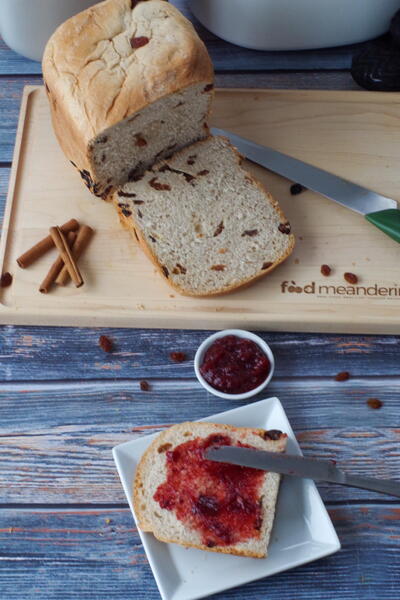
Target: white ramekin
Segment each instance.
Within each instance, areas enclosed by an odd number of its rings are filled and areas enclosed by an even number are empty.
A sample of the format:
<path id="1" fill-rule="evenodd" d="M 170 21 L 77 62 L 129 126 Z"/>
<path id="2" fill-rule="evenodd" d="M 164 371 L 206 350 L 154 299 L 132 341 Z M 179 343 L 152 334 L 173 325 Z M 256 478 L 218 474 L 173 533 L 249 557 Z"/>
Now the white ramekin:
<path id="1" fill-rule="evenodd" d="M 270 347 L 261 337 L 251 332 L 238 329 L 230 329 L 220 331 L 211 335 L 205 339 L 199 347 L 195 355 L 194 362 L 194 367 L 197 378 L 203 387 L 212 394 L 225 399 L 240 400 L 247 399 L 254 396 L 263 390 L 267 386 L 271 379 L 274 371 L 275 365 L 274 357 Z M 213 342 L 219 338 L 232 335 L 242 338 L 248 339 L 256 343 L 265 354 L 270 362 L 270 370 L 268 375 L 264 382 L 257 387 L 247 392 L 236 394 L 231 394 L 222 392 L 212 387 L 203 377 L 200 372 L 200 367 L 203 361 L 205 353 Z"/>

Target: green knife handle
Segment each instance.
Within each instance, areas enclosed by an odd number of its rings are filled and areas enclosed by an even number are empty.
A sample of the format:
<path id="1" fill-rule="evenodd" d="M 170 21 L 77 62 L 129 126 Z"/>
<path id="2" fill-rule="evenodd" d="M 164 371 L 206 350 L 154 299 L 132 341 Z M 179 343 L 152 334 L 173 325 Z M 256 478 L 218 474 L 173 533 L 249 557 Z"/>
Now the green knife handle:
<path id="1" fill-rule="evenodd" d="M 387 235 L 396 241 L 400 243 L 400 210 L 396 209 L 388 209 L 384 210 L 371 213 L 365 215 L 365 218 L 371 223 L 383 231 Z"/>

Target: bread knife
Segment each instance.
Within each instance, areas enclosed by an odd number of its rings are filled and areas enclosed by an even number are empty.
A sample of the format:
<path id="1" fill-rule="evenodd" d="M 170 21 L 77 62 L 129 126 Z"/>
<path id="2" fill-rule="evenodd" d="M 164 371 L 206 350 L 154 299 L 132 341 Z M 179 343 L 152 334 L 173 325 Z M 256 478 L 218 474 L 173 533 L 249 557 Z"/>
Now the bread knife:
<path id="1" fill-rule="evenodd" d="M 277 151 L 269 147 L 258 144 L 225 130 L 212 128 L 211 132 L 215 135 L 222 135 L 228 138 L 246 158 L 264 167 L 306 187 L 348 208 L 361 214 L 371 223 L 377 227 L 394 240 L 400 243 L 400 211 L 395 200 L 386 197 L 311 165 Z"/>
<path id="2" fill-rule="evenodd" d="M 291 455 L 248 448 L 232 446 L 209 447 L 205 453 L 205 458 L 213 461 L 255 468 L 297 477 L 313 479 L 315 481 L 322 481 L 369 490 L 394 496 L 400 497 L 400 482 L 392 480 L 362 477 L 346 473 L 337 467 L 332 462 L 306 458 L 296 455 Z"/>

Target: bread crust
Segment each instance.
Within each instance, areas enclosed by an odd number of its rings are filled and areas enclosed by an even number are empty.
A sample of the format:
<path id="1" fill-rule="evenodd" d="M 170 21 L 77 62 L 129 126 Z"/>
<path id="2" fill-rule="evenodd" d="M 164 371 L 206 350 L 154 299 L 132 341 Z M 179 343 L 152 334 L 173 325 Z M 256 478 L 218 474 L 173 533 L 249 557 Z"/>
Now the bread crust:
<path id="1" fill-rule="evenodd" d="M 238 284 L 232 284 L 220 290 L 214 291 L 207 293 L 197 293 L 180 286 L 170 278 L 165 275 L 163 268 L 157 257 L 141 232 L 140 224 L 135 220 L 134 215 L 126 216 L 122 213 L 122 208 L 117 205 L 121 199 L 115 194 L 115 205 L 117 209 L 121 223 L 131 234 L 135 239 L 145 254 L 152 262 L 162 277 L 172 288 L 183 296 L 194 297 L 209 297 L 225 295 L 234 291 L 248 287 L 266 275 L 270 273 L 290 256 L 294 248 L 295 242 L 295 237 L 292 233 L 288 235 L 289 243 L 288 247 L 285 253 L 268 268 L 242 281 Z M 274 208 L 279 215 L 281 222 L 288 222 L 281 208 L 276 200 L 266 189 L 261 182 L 255 179 L 251 173 L 247 171 L 246 174 L 255 186 L 265 195 L 266 199 Z M 243 157 L 235 147 L 231 145 L 229 139 L 223 136 L 219 136 L 229 144 L 233 150 L 238 164 L 240 167 L 243 161 Z M 175 153 L 174 158 L 187 151 L 184 149 Z M 207 138 L 196 143 L 196 144 L 205 144 L 210 139 Z M 155 170 L 157 169 L 157 165 L 155 165 Z"/>
<path id="2" fill-rule="evenodd" d="M 56 136 L 66 156 L 81 173 L 87 171 L 93 188 L 95 184 L 95 169 L 92 163 L 89 150 L 91 141 L 100 133 L 150 104 L 194 84 L 213 82 L 213 68 L 207 50 L 189 21 L 173 6 L 163 0 L 141 0 L 135 4 L 130 0 L 106 0 L 70 18 L 57 29 L 48 42 L 43 57 L 43 73 L 50 104 L 52 121 Z M 130 37 L 147 35 L 151 41 L 145 45 L 134 50 L 130 44 Z"/>
<path id="3" fill-rule="evenodd" d="M 240 427 L 236 427 L 228 425 L 204 422 L 185 422 L 173 426 L 162 432 L 153 440 L 142 456 L 136 470 L 133 488 L 133 501 L 135 513 L 139 528 L 144 532 L 150 532 L 154 534 L 156 538 L 165 543 L 177 543 L 186 547 L 191 547 L 207 551 L 256 558 L 262 558 L 266 556 L 266 550 L 261 552 L 238 548 L 234 545 L 230 546 L 216 546 L 211 548 L 201 543 L 193 543 L 189 541 L 182 543 L 159 532 L 155 532 L 153 525 L 146 517 L 146 511 L 142 508 L 143 500 L 141 497 L 141 491 L 146 485 L 147 474 L 153 463 L 153 458 L 158 452 L 158 448 L 164 443 L 166 439 L 170 439 L 171 435 L 176 433 L 196 430 L 196 426 L 208 426 L 210 430 L 209 434 L 216 432 L 226 432 L 227 434 L 234 435 L 239 433 L 243 435 L 252 434 L 258 435 L 264 439 L 266 430 L 257 428 Z M 288 435 L 282 432 L 278 440 L 270 441 L 265 441 L 265 449 L 269 449 L 283 452 L 285 449 Z M 184 438 L 178 442 L 183 443 Z"/>

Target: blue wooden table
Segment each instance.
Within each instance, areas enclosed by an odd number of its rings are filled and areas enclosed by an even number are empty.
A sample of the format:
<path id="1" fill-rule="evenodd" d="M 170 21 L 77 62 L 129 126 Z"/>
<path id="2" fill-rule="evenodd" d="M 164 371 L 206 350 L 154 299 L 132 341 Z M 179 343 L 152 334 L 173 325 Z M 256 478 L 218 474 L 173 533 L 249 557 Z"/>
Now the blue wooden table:
<path id="1" fill-rule="evenodd" d="M 177 420 L 195 419 L 231 408 L 233 403 L 207 395 L 194 378 L 193 355 L 206 333 L 198 331 L 98 329 L 2 326 L 0 336 L 0 600 L 128 600 L 132 598 L 158 599 L 159 595 L 124 496 L 111 457 L 112 445 L 160 430 Z M 276 356 L 277 370 L 268 392 L 281 398 L 305 454 L 335 460 L 351 473 L 398 478 L 400 461 L 400 337 L 264 333 Z M 218 599 L 291 600 L 299 599 L 392 600 L 399 599 L 400 563 L 400 501 L 355 489 L 320 485 L 320 489 L 344 548 L 335 555 L 297 569 L 218 595 Z M 351 89 L 355 87 L 339 59 L 330 61 L 325 71 L 318 55 L 313 69 L 310 53 L 306 71 L 296 57 L 279 56 L 242 51 L 203 32 L 216 61 L 218 86 Z M 20 58 L 0 43 L 0 202 L 3 210 L 23 85 L 41 82 L 40 65 Z M 98 347 L 99 334 L 106 334 L 114 341 L 114 351 L 107 355 Z M 183 351 L 188 359 L 180 364 L 171 362 L 170 351 Z M 384 404 L 378 411 L 368 407 L 367 400 L 378 397 Z M 351 373 L 349 381 L 336 382 L 334 375 L 345 370 Z M 139 389 L 143 378 L 151 384 L 150 392 Z"/>

